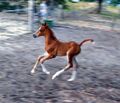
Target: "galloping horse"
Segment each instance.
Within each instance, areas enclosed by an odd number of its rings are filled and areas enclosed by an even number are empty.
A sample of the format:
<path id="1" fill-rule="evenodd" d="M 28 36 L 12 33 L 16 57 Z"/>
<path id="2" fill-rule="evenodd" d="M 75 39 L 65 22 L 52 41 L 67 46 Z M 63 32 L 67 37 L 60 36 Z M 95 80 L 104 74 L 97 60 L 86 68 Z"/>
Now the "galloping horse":
<path id="1" fill-rule="evenodd" d="M 78 64 L 75 57 L 80 53 L 82 44 L 83 44 L 88 41 L 93 42 L 93 40 L 91 39 L 86 39 L 81 42 L 82 43 L 77 43 L 73 41 L 67 42 L 62 42 L 57 39 L 54 34 L 52 30 L 48 27 L 46 23 L 44 23 L 33 35 L 34 38 L 41 37 L 39 36 L 44 36 L 45 38 L 45 49 L 46 53 L 44 53 L 44 55 L 38 57 L 38 58 L 32 70 L 31 69 L 31 73 L 35 73 L 35 68 L 37 67 L 38 63 L 40 63 L 42 68 L 42 71 L 46 73 L 46 74 L 50 74 L 50 73 L 45 67 L 43 64 L 46 60 L 54 58 L 57 56 L 67 56 L 67 61 L 68 63 L 66 67 L 59 71 L 55 73 L 52 77 L 52 79 L 54 79 L 62 73 L 67 70 L 71 68 L 73 68 L 72 74 L 70 78 L 69 80 L 68 78 L 68 81 L 72 81 L 75 80 L 78 66 Z"/>

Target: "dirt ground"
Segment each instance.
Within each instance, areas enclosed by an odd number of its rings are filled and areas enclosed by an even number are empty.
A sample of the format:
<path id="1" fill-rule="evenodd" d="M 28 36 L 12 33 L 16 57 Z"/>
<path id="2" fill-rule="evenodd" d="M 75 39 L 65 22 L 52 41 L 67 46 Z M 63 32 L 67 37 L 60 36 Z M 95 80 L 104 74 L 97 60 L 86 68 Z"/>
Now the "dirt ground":
<path id="1" fill-rule="evenodd" d="M 30 72 L 37 57 L 39 55 L 43 54 L 44 50 L 44 39 L 43 37 L 35 39 L 33 38 L 31 33 L 28 33 L 27 28 L 27 22 L 24 16 L 13 15 L 4 13 L 0 13 L 0 103 L 120 103 L 120 44 L 120 32 L 117 32 L 103 29 L 87 27 L 81 27 L 69 25 L 68 24 L 64 25 L 60 24 L 59 26 L 52 28 L 57 38 L 63 41 L 67 41 L 71 40 L 73 41 L 80 42 L 86 38 L 93 38 L 96 42 L 95 46 L 89 43 L 82 46 L 82 50 L 81 54 L 77 56 L 77 60 L 79 64 L 79 68 L 77 72 L 77 76 L 76 80 L 72 82 L 68 82 L 67 80 L 71 75 L 71 71 L 67 71 L 59 76 L 54 80 L 51 79 L 52 75 L 59 70 L 63 68 L 66 64 L 66 59 L 61 57 L 56 58 L 45 62 L 46 68 L 51 72 L 50 76 L 43 73 L 39 65 L 35 74 L 31 75 Z"/>

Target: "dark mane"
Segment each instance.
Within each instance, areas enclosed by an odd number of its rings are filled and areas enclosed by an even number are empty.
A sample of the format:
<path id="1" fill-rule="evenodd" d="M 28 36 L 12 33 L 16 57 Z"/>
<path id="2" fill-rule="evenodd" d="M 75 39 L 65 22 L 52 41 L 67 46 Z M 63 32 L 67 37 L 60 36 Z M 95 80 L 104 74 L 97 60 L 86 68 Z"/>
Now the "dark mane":
<path id="1" fill-rule="evenodd" d="M 56 36 L 55 36 L 53 31 L 48 27 L 47 29 L 49 30 L 49 33 L 52 39 L 56 40 L 57 39 Z"/>

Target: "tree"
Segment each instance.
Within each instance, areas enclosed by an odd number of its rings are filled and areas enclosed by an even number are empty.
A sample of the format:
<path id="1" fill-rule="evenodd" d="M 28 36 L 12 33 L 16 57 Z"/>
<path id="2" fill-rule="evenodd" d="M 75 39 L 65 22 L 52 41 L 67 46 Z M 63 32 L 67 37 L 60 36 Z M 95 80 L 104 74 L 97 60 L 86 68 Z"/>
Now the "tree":
<path id="1" fill-rule="evenodd" d="M 97 0 L 79 0 L 82 1 L 89 2 L 93 2 Z"/>
<path id="2" fill-rule="evenodd" d="M 102 6 L 103 0 L 97 0 L 98 2 L 97 13 L 101 13 L 102 9 Z"/>
<path id="3" fill-rule="evenodd" d="M 58 6 L 59 5 L 63 5 L 61 6 L 66 7 L 66 4 L 67 0 L 46 0 L 48 5 Z"/>
<path id="4" fill-rule="evenodd" d="M 120 4 L 120 0 L 111 0 L 111 4 L 115 6 L 118 4 Z"/>

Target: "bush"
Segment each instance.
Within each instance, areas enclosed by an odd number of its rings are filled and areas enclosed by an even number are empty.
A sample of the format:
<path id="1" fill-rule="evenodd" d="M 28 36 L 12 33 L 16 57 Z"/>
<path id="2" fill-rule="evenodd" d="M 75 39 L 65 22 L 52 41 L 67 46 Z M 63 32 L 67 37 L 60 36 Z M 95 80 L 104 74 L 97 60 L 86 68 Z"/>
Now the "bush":
<path id="1" fill-rule="evenodd" d="M 15 10 L 17 7 L 17 5 L 10 5 L 10 3 L 8 2 L 0 2 L 0 11 L 5 10 Z M 19 8 L 23 8 L 23 6 L 19 5 Z"/>
<path id="2" fill-rule="evenodd" d="M 88 2 L 93 2 L 97 0 L 79 0 L 81 1 Z M 71 1 L 72 3 L 72 0 L 68 0 Z"/>
<path id="3" fill-rule="evenodd" d="M 4 10 L 5 9 L 9 9 L 7 8 L 11 5 L 7 2 L 0 2 L 0 11 Z"/>
<path id="4" fill-rule="evenodd" d="M 120 0 L 111 0 L 111 4 L 115 6 L 118 4 L 120 4 Z"/>

